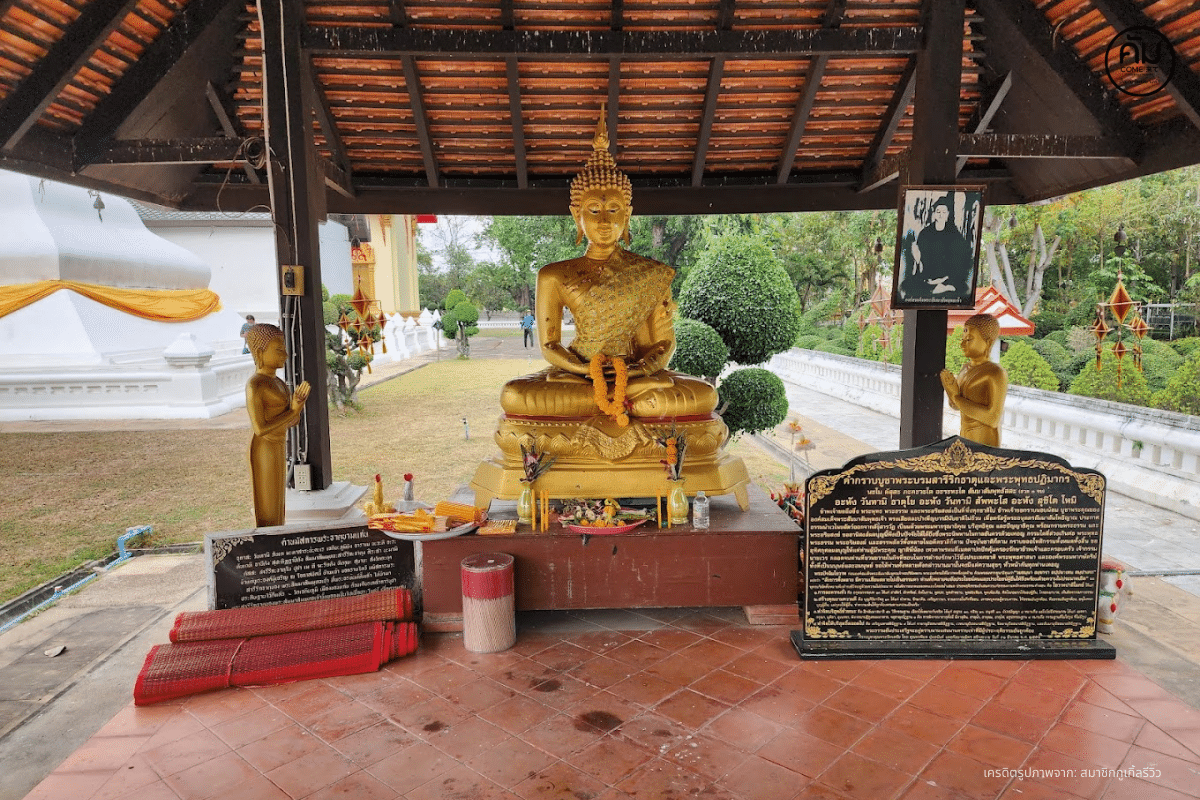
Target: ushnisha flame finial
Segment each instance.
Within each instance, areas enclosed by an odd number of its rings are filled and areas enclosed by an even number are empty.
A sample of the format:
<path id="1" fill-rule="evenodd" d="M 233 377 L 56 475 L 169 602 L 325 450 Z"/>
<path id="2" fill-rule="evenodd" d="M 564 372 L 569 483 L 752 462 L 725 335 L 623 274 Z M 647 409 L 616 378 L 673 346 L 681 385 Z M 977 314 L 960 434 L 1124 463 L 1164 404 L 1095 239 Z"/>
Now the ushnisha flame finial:
<path id="1" fill-rule="evenodd" d="M 585 167 L 570 183 L 570 201 L 572 207 L 579 207 L 584 192 L 589 190 L 614 188 L 620 191 L 626 203 L 632 206 L 632 185 L 628 177 L 619 170 L 609 151 L 609 139 L 606 124 L 605 104 L 602 104 L 595 134 L 593 140 L 593 152 Z"/>

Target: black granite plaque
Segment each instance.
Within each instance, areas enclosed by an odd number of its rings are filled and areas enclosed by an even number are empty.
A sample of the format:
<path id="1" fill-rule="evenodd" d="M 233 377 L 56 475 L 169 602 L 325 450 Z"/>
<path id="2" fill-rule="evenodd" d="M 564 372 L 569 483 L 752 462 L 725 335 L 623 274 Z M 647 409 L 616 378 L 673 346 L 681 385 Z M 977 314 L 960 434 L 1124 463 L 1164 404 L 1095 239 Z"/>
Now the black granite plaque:
<path id="1" fill-rule="evenodd" d="M 265 532 L 258 530 L 208 534 L 205 540 L 205 556 L 210 568 L 209 607 L 215 609 L 283 603 L 347 596 L 400 587 L 412 588 L 414 584 L 414 550 L 411 542 L 393 539 L 381 532 L 370 529 L 363 523 L 289 526 Z"/>
<path id="2" fill-rule="evenodd" d="M 839 470 L 817 472 L 806 481 L 805 625 L 791 637 L 802 657 L 843 657 L 1112 658 L 1112 647 L 1097 641 L 1095 625 L 1106 479 L 1097 471 L 1072 468 L 1066 461 L 1048 454 L 986 447 L 957 436 L 923 448 L 872 454 L 851 460 Z"/>

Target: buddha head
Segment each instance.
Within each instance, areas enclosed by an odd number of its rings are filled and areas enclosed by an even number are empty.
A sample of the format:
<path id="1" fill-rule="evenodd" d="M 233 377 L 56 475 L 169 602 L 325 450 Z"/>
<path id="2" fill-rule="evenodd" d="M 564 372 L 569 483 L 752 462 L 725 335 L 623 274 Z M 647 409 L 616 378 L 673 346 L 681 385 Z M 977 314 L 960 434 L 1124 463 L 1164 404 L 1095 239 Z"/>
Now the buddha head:
<path id="1" fill-rule="evenodd" d="M 577 245 L 586 236 L 589 242 L 599 245 L 615 245 L 623 236 L 629 241 L 629 222 L 632 212 L 632 186 L 628 177 L 619 170 L 609 151 L 609 140 L 606 128 L 603 105 L 592 145 L 593 152 L 586 166 L 570 183 L 570 211 L 577 224 Z"/>
<path id="2" fill-rule="evenodd" d="M 252 326 L 246 333 L 246 344 L 256 366 L 261 368 L 265 366 L 275 369 L 281 368 L 286 361 L 287 354 L 283 331 L 275 325 L 263 323 L 259 323 Z"/>
<path id="3" fill-rule="evenodd" d="M 979 358 L 986 357 L 990 352 L 1000 333 L 1000 325 L 998 320 L 990 314 L 981 313 L 973 315 L 964 321 L 961 347 L 964 355 L 970 358 Z"/>

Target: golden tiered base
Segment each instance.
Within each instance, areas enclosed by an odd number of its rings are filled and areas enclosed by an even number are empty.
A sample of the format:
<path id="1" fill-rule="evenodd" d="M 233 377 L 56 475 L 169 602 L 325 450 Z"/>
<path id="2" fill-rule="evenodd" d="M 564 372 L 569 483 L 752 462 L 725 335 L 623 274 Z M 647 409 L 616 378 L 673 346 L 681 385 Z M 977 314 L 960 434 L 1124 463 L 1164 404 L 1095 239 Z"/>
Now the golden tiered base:
<path id="1" fill-rule="evenodd" d="M 747 470 L 741 459 L 721 452 L 729 433 L 718 415 L 657 423 L 634 419 L 627 428 L 619 428 L 608 417 L 595 417 L 584 420 L 513 417 L 501 416 L 495 437 L 501 451 L 500 455 L 481 464 L 470 484 L 477 506 L 484 507 L 492 499 L 517 499 L 523 476 L 520 444 L 556 456 L 555 464 L 537 480 L 535 488 L 556 499 L 618 497 L 651 497 L 668 492 L 663 447 L 654 440 L 672 427 L 686 438 L 687 446 L 684 463 L 685 490 L 690 496 L 702 489 L 709 496 L 733 494 L 743 512 L 749 507 Z"/>

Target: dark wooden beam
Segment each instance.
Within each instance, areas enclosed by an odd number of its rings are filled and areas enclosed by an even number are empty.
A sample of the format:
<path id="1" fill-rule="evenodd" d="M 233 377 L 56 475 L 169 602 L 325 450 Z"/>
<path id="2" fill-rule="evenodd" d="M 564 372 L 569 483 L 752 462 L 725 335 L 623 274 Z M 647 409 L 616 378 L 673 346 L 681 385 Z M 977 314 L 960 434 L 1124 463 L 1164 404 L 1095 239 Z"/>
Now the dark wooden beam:
<path id="1" fill-rule="evenodd" d="M 847 172 L 829 175 L 803 183 L 780 185 L 770 182 L 773 174 L 759 174 L 752 180 L 715 186 L 692 187 L 687 171 L 664 179 L 634 182 L 636 213 L 648 215 L 756 213 L 896 209 L 896 192 L 892 186 L 868 193 L 858 193 L 857 173 Z M 444 178 L 440 188 L 430 188 L 420 180 L 401 187 L 386 179 L 356 176 L 356 197 L 329 195 L 329 213 L 426 213 L 507 216 L 517 215 L 560 216 L 569 203 L 568 188 L 562 179 L 531 180 L 528 189 L 519 189 L 512 180 L 502 184 L 470 178 Z M 213 210 L 219 192 L 221 210 L 247 210 L 266 201 L 263 187 L 227 184 L 217 179 L 194 187 L 181 208 Z M 989 201 L 1002 205 L 1021 201 L 1009 186 L 1010 176 L 1005 171 L 967 169 L 962 179 L 987 184 Z"/>
<path id="2" fill-rule="evenodd" d="M 861 175 L 859 191 L 867 192 L 875 190 L 896 179 L 908 169 L 908 163 L 911 156 L 911 148 L 906 148 L 898 153 L 886 157 L 872 168 L 871 172 Z"/>
<path id="3" fill-rule="evenodd" d="M 432 141 L 424 105 L 422 90 L 413 56 L 402 56 L 401 61 L 408 95 L 424 163 L 427 181 L 432 188 L 438 186 L 439 180 L 438 169 L 433 149 Z"/>
<path id="4" fill-rule="evenodd" d="M 332 157 L 332 163 L 347 176 L 347 186 L 352 172 L 351 164 L 324 91 L 317 79 L 316 68 L 311 59 L 306 57 L 302 62 L 305 74 L 304 79 L 311 105 Z"/>
<path id="5" fill-rule="evenodd" d="M 108 165 L 119 164 L 132 165 L 205 164 L 235 162 L 244 162 L 243 141 L 222 136 L 184 139 L 160 139 L 118 140 L 106 144 L 92 161 L 92 165 Z"/>
<path id="6" fill-rule="evenodd" d="M 506 60 L 507 83 L 517 182 L 519 188 L 524 189 L 528 187 L 528 172 L 524 134 L 518 59 L 509 56 Z"/>
<path id="7" fill-rule="evenodd" d="M 719 0 L 715 30 L 728 30 L 732 29 L 735 13 L 736 0 Z"/>
<path id="8" fill-rule="evenodd" d="M 78 17 L 65 30 L 63 35 L 36 64 L 32 72 L 11 90 L 0 105 L 0 149 L 11 149 L 24 136 L 72 79 L 137 4 L 138 0 L 94 0 L 83 7 Z"/>
<path id="9" fill-rule="evenodd" d="M 606 125 L 610 141 L 610 151 L 615 158 L 619 155 L 620 141 L 618 128 L 619 124 L 620 83 L 621 62 L 619 58 L 609 59 L 609 77 L 607 91 L 608 97 L 606 105 L 607 120 Z"/>
<path id="10" fill-rule="evenodd" d="M 847 6 L 847 0 L 828 0 L 823 22 L 823 26 L 827 28 L 839 28 L 844 19 Z"/>
<path id="11" fill-rule="evenodd" d="M 312 136 L 311 111 L 305 103 L 303 53 L 299 41 L 304 18 L 304 0 L 258 0 L 257 5 L 262 41 L 263 118 L 269 158 L 268 171 L 271 212 L 274 228 L 280 282 L 284 265 L 302 265 L 305 271 L 303 296 L 281 296 L 281 325 L 287 338 L 288 352 L 285 374 L 289 386 L 307 380 L 312 388 L 298 425 L 288 430 L 288 462 L 309 464 L 313 487 L 321 491 L 333 484 L 325 355 L 325 332 L 322 320 L 322 286 L 318 221 L 326 215 L 324 177 L 318 167 Z"/>
<path id="12" fill-rule="evenodd" d="M 1059 77 L 1095 120 L 1122 144 L 1127 157 L 1137 159 L 1145 143 L 1141 131 L 1112 91 L 1108 90 L 1089 66 L 1078 57 L 1074 48 L 1060 41 L 1043 14 L 1031 0 L 978 0 L 977 5 L 985 20 L 997 19 L 1007 21 L 1023 38 L 1052 71 Z"/>
<path id="13" fill-rule="evenodd" d="M 500 5 L 500 11 L 501 25 L 504 30 L 513 30 L 515 26 L 514 4 L 513 0 L 501 0 Z"/>
<path id="14" fill-rule="evenodd" d="M 882 118 L 882 122 L 873 139 L 862 169 L 862 179 L 863 191 L 869 191 L 878 187 L 880 175 L 885 173 L 881 169 L 887 150 L 891 143 L 912 99 L 915 86 L 916 58 L 910 58 L 902 73 Z M 891 174 L 887 181 L 896 175 Z"/>
<path id="15" fill-rule="evenodd" d="M 955 182 L 966 0 L 938 0 L 924 4 L 926 43 L 918 55 L 915 79 L 913 143 L 908 164 L 907 181 L 916 184 L 946 184 Z M 944 394 L 939 375 L 945 364 L 947 311 L 939 309 L 905 310 L 901 383 L 901 413 L 899 443 L 901 448 L 917 447 L 941 440 Z"/>
<path id="16" fill-rule="evenodd" d="M 546 31 L 464 29 L 460 30 L 335 26 L 309 26 L 304 33 L 304 48 L 316 53 L 349 56 L 385 56 L 494 58 L 509 55 L 559 58 L 634 56 L 649 59 L 678 59 L 681 52 L 695 58 L 711 58 L 718 55 L 738 57 L 802 57 L 824 54 L 834 56 L 890 55 L 912 53 L 919 47 L 921 29 L 915 26 L 825 29 L 725 31 L 637 31 L 613 30 Z"/>
<path id="17" fill-rule="evenodd" d="M 241 139 L 242 135 L 233 106 L 224 92 L 208 81 L 205 88 L 207 98 L 225 136 L 232 139 Z M 252 184 L 259 184 L 261 180 L 255 168 L 248 163 L 242 165 L 242 169 Z"/>
<path id="18" fill-rule="evenodd" d="M 1013 84 L 1013 78 L 1010 70 L 1000 81 L 985 90 L 984 97 L 978 105 L 968 126 L 968 132 L 977 134 L 981 134 L 986 132 Z M 961 156 L 961 150 L 960 155 L 956 162 L 956 172 L 961 171 L 967 162 L 967 158 Z"/>
<path id="19" fill-rule="evenodd" d="M 715 56 L 710 64 L 704 103 L 699 125 L 692 172 L 692 185 L 696 187 L 702 185 L 708 148 L 719 97 L 725 59 L 724 56 Z"/>
<path id="20" fill-rule="evenodd" d="M 1152 65 L 1161 80 L 1165 81 L 1164 90 L 1169 93 L 1182 113 L 1195 127 L 1200 128 L 1200 79 L 1164 33 L 1163 40 L 1170 51 L 1170 62 L 1175 67 L 1169 75 L 1164 72 L 1162 59 Z M 1133 27 L 1147 27 L 1160 33 L 1159 24 L 1148 16 L 1137 6 L 1127 0 L 1092 0 L 1091 4 L 1118 32 Z"/>
<path id="21" fill-rule="evenodd" d="M 407 27 L 407 17 L 403 0 L 388 0 L 388 6 L 389 18 L 393 26 L 397 28 L 403 28 Z"/>
<path id="22" fill-rule="evenodd" d="M 1124 158 L 1123 149 L 1119 143 L 1106 137 L 1084 136 L 1069 136 L 1049 134 L 964 134 L 958 136 L 958 154 L 962 157 L 1102 159 Z"/>
<path id="23" fill-rule="evenodd" d="M 793 111 L 790 129 L 782 151 L 776 174 L 776 183 L 782 184 L 788 181 L 803 134 L 817 96 L 830 56 L 820 55 L 812 59 L 805 77 L 804 87 Z"/>
<path id="24" fill-rule="evenodd" d="M 84 121 L 76 138 L 76 167 L 81 170 L 116 133 L 120 126 L 146 98 L 204 32 L 230 4 L 232 0 L 191 0 L 160 35 L 151 43 L 116 82 L 108 94 L 102 97 Z"/>
<path id="25" fill-rule="evenodd" d="M 320 167 L 325 185 L 335 191 L 343 197 L 351 199 L 357 197 L 357 192 L 352 183 L 349 170 L 343 169 L 325 158 L 320 158 Z"/>
<path id="26" fill-rule="evenodd" d="M 624 25 L 624 0 L 612 0 L 610 29 L 619 31 L 623 29 Z"/>

